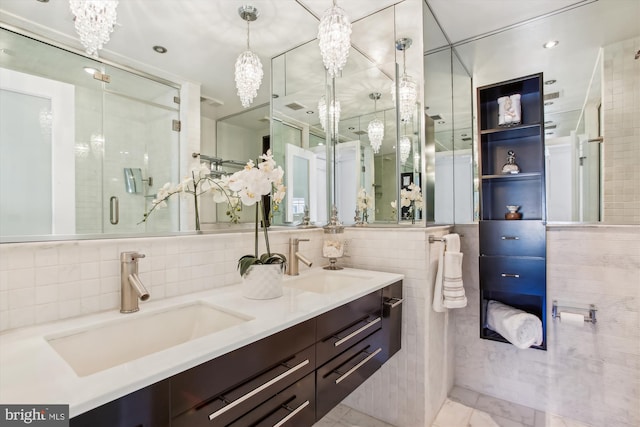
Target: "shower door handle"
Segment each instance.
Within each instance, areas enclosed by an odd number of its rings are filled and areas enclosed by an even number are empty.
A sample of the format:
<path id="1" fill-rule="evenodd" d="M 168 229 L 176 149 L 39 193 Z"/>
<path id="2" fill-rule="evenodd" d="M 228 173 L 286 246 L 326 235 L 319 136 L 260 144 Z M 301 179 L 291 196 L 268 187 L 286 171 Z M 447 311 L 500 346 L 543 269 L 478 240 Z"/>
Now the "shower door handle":
<path id="1" fill-rule="evenodd" d="M 110 199 L 110 223 L 113 225 L 117 225 L 119 221 L 119 201 L 117 197 L 113 195 Z"/>

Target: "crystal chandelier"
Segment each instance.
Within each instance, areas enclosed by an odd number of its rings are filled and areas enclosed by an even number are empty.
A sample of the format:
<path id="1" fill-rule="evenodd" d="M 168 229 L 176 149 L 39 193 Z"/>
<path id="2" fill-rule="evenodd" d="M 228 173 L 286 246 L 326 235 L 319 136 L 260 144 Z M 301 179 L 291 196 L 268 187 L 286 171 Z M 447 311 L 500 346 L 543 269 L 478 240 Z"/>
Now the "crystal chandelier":
<path id="1" fill-rule="evenodd" d="M 400 118 L 402 122 L 407 122 L 412 120 L 415 109 L 415 105 L 417 101 L 417 84 L 413 78 L 406 73 L 406 51 L 411 45 L 413 41 L 409 38 L 403 38 L 396 41 L 396 49 L 403 52 L 403 73 L 398 82 L 399 102 L 399 108 Z M 395 87 L 392 87 L 392 94 L 394 102 L 396 98 Z"/>
<path id="2" fill-rule="evenodd" d="M 117 16 L 116 9 L 118 5 L 118 0 L 70 0 L 69 3 L 71 11 L 74 16 L 75 28 L 80 37 L 80 41 L 85 48 L 87 55 L 98 56 L 98 51 L 109 41 L 111 32 L 113 31 Z"/>
<path id="3" fill-rule="evenodd" d="M 384 123 L 377 118 L 377 100 L 380 100 L 381 94 L 376 92 L 368 95 L 370 99 L 374 100 L 374 119 L 369 122 L 367 130 L 368 135 L 373 152 L 376 154 L 378 153 L 381 146 L 384 135 Z"/>
<path id="4" fill-rule="evenodd" d="M 343 68 L 346 64 L 349 53 L 350 46 L 351 24 L 343 9 L 337 6 L 336 0 L 333 0 L 333 6 L 326 10 L 319 24 L 318 36 L 320 50 L 324 65 L 331 77 L 335 77 Z"/>
<path id="5" fill-rule="evenodd" d="M 241 53 L 238 57 L 235 64 L 235 78 L 237 93 L 240 98 L 242 106 L 246 108 L 250 106 L 256 96 L 264 75 L 261 62 L 257 55 L 250 50 L 250 35 L 249 26 L 251 21 L 255 21 L 258 17 L 258 12 L 256 8 L 250 5 L 246 5 L 239 8 L 238 12 L 241 18 L 247 22 L 247 50 Z"/>
<path id="6" fill-rule="evenodd" d="M 405 135 L 400 138 L 400 154 L 401 164 L 405 164 L 409 157 L 409 155 L 411 151 L 411 140 L 409 136 Z"/>
<path id="7" fill-rule="evenodd" d="M 337 135 L 337 124 L 339 123 L 341 110 L 340 101 L 336 100 L 333 100 L 328 112 L 330 123 L 334 123 L 334 131 Z M 320 122 L 322 129 L 326 131 L 327 125 L 327 106 L 325 96 L 323 96 L 319 99 L 318 107 Z"/>

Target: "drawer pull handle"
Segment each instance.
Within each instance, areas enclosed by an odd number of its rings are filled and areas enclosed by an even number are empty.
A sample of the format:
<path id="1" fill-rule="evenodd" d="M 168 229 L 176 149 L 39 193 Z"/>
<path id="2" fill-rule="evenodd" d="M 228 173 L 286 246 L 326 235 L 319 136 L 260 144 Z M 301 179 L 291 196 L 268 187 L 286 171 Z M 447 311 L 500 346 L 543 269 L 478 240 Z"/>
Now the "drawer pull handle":
<path id="1" fill-rule="evenodd" d="M 335 384 L 339 384 L 341 382 L 354 372 L 373 358 L 379 353 L 382 351 L 382 348 L 378 348 L 377 350 L 367 356 L 367 357 L 350 369 L 345 373 L 335 380 Z"/>
<path id="2" fill-rule="evenodd" d="M 251 398 L 262 391 L 268 388 L 274 384 L 282 380 L 296 371 L 302 368 L 310 363 L 309 359 L 307 359 L 302 362 L 265 383 L 251 391 L 224 407 L 209 415 L 209 420 L 211 421 L 231 409 L 245 401 Z"/>
<path id="3" fill-rule="evenodd" d="M 501 236 L 501 239 L 504 240 L 519 240 L 519 236 Z"/>
<path id="4" fill-rule="evenodd" d="M 381 321 L 381 317 L 377 317 L 377 318 L 363 326 L 355 331 L 344 337 L 340 339 L 334 343 L 334 346 L 337 347 L 341 345 L 362 332 L 375 325 Z"/>
<path id="5" fill-rule="evenodd" d="M 520 276 L 519 274 L 503 273 L 502 272 L 501 277 L 510 278 L 520 278 Z"/>
<path id="6" fill-rule="evenodd" d="M 390 308 L 394 308 L 403 303 L 403 298 L 392 298 L 384 302 L 384 305 Z"/>
<path id="7" fill-rule="evenodd" d="M 279 427 L 283 425 L 292 418 L 305 408 L 310 404 L 309 400 L 307 400 L 299 406 L 289 414 L 273 426 L 274 427 Z M 284 407 L 288 409 L 290 408 L 286 407 Z"/>

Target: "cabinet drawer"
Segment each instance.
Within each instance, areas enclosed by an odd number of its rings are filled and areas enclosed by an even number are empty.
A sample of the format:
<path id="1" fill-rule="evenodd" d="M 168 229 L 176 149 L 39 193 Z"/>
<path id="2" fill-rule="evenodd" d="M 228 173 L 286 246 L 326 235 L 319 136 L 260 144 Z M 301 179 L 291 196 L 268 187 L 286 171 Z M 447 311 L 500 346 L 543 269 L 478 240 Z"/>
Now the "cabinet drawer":
<path id="1" fill-rule="evenodd" d="M 546 287 L 546 258 L 520 257 L 480 256 L 480 271 L 481 289 L 485 290 L 507 292 L 515 292 L 523 294 L 538 295 L 543 295 Z"/>
<path id="2" fill-rule="evenodd" d="M 318 367 L 359 341 L 381 328 L 382 324 L 382 289 L 332 310 L 318 317 L 317 324 L 317 334 L 318 338 L 316 355 Z"/>
<path id="3" fill-rule="evenodd" d="M 169 381 L 165 380 L 139 390 L 70 419 L 70 427 L 170 427 L 170 416 L 168 408 L 170 393 Z"/>
<path id="4" fill-rule="evenodd" d="M 231 352 L 172 377 L 171 382 L 171 414 L 175 417 L 188 411 L 192 413 L 205 406 L 211 405 L 215 402 L 221 403 L 217 399 L 221 394 L 237 388 L 248 381 L 264 376 L 265 372 L 273 370 L 278 371 L 288 369 L 280 365 L 290 359 L 295 354 L 313 345 L 315 338 L 315 320 L 311 319 L 271 336 Z M 298 378 L 315 368 L 315 353 L 306 351 L 305 358 L 309 358 L 309 363 L 299 373 Z M 294 366 L 295 362 L 286 362 L 290 366 Z"/>
<path id="5" fill-rule="evenodd" d="M 171 426 L 178 427 L 225 426 L 300 379 L 314 370 L 315 366 L 315 348 L 311 346 L 301 352 L 279 363 L 262 373 L 232 388 L 203 400 L 201 404 L 174 419 Z M 262 355 L 256 351 L 254 358 L 260 360 Z M 211 377 L 210 382 L 215 383 L 217 377 Z"/>
<path id="6" fill-rule="evenodd" d="M 546 227 L 541 221 L 508 221 L 481 221 L 479 225 L 480 254 L 490 256 L 521 256 L 544 257 L 546 253 Z"/>
<path id="7" fill-rule="evenodd" d="M 311 373 L 283 391 L 279 393 L 229 425 L 231 427 L 252 427 L 309 426 L 313 425 L 315 421 L 315 374 Z"/>
<path id="8" fill-rule="evenodd" d="M 316 372 L 317 399 L 316 404 L 316 417 L 320 419 L 375 372 L 384 362 L 383 358 L 382 331 L 378 331 L 350 348 L 323 366 L 319 367 Z"/>

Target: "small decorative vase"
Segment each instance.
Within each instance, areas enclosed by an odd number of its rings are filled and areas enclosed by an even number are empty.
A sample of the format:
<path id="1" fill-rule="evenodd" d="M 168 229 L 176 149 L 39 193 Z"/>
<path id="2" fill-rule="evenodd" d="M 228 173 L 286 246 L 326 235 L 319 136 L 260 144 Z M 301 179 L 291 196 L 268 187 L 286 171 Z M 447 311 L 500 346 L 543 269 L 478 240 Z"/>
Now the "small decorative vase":
<path id="1" fill-rule="evenodd" d="M 518 220 L 522 219 L 522 213 L 517 212 L 520 207 L 521 206 L 515 205 L 508 205 L 506 206 L 509 211 L 509 212 L 505 214 L 505 219 L 508 220 Z"/>
<path id="2" fill-rule="evenodd" d="M 247 298 L 260 300 L 277 298 L 283 296 L 283 271 L 282 264 L 256 264 L 251 266 L 242 278 L 242 295 Z"/>

